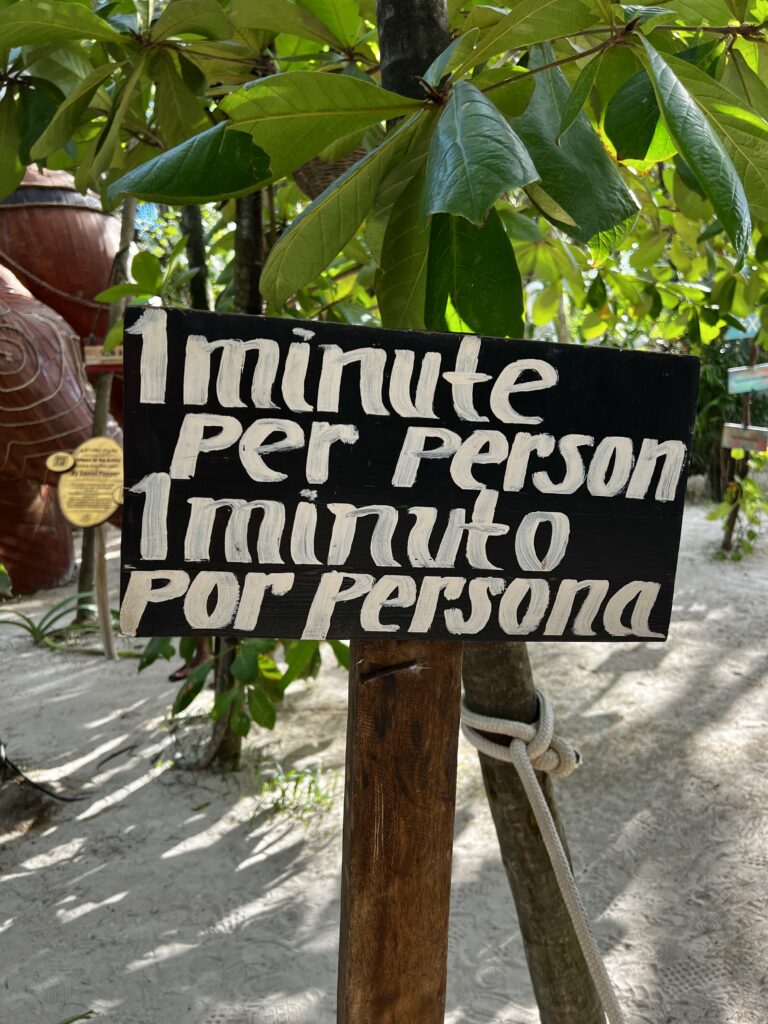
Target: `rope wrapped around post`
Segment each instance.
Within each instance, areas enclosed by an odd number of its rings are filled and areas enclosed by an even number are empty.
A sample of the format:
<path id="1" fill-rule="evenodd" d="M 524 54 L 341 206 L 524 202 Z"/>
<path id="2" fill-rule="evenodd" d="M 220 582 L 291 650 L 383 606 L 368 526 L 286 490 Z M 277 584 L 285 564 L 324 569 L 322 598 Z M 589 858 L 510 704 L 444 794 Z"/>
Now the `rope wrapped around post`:
<path id="1" fill-rule="evenodd" d="M 609 1024 L 627 1024 L 598 948 L 566 854 L 546 800 L 535 773 L 539 771 L 563 778 L 571 774 L 581 762 L 581 756 L 577 750 L 554 733 L 554 712 L 550 701 L 537 689 L 539 717 L 536 723 L 530 724 L 486 716 L 470 710 L 464 701 L 462 707 L 462 731 L 466 739 L 483 754 L 514 766 L 519 775 L 537 822 L 565 903 Z M 489 733 L 509 738 L 508 744 L 496 743 L 482 734 Z"/>

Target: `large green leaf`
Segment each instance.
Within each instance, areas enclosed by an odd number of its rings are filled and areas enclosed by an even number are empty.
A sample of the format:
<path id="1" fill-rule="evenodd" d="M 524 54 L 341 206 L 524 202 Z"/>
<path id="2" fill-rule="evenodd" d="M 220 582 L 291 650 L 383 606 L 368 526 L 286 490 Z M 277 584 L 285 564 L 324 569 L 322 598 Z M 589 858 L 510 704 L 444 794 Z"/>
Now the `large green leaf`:
<path id="1" fill-rule="evenodd" d="M 740 97 L 742 104 L 751 109 L 761 117 L 768 120 L 768 84 L 750 68 L 740 51 L 733 49 L 729 55 L 722 74 L 721 84 Z"/>
<path id="2" fill-rule="evenodd" d="M 667 127 L 681 154 L 691 168 L 702 189 L 710 200 L 717 216 L 733 243 L 740 257 L 745 255 L 750 242 L 751 222 L 748 202 L 743 185 L 731 159 L 707 118 L 670 66 L 647 40 L 643 38 L 644 60 L 652 80 L 659 105 Z"/>
<path id="3" fill-rule="evenodd" d="M 296 169 L 338 138 L 380 122 L 425 107 L 424 103 L 395 94 L 366 81 L 347 75 L 306 71 L 299 71 L 271 76 L 228 95 L 220 106 L 239 130 L 249 132 L 256 144 L 269 154 L 273 176 L 277 179 Z"/>
<path id="4" fill-rule="evenodd" d="M 490 207 L 503 192 L 526 185 L 540 177 L 525 146 L 490 100 L 472 84 L 461 81 L 456 83 L 439 120 L 430 144 L 423 197 L 423 211 L 428 214 L 446 212 L 465 217 L 476 224 L 482 223 Z"/>
<path id="5" fill-rule="evenodd" d="M 82 116 L 87 109 L 94 95 L 103 82 L 122 66 L 121 65 L 104 64 L 92 70 L 82 82 L 67 97 L 46 129 L 33 145 L 30 156 L 34 159 L 41 159 L 62 148 L 67 144 L 81 123 Z"/>
<path id="6" fill-rule="evenodd" d="M 151 63 L 151 72 L 156 84 L 155 99 L 155 111 L 163 140 L 169 148 L 180 144 L 191 136 L 201 131 L 205 123 L 205 116 L 199 101 L 185 83 L 171 53 L 167 51 L 161 51 Z"/>
<path id="7" fill-rule="evenodd" d="M 667 8 L 674 16 L 667 19 L 671 22 L 694 26 L 707 25 L 727 25 L 732 21 L 733 13 L 729 8 L 727 0 L 666 0 L 658 5 Z"/>
<path id="8" fill-rule="evenodd" d="M 479 43 L 472 54 L 458 70 L 463 71 L 502 52 L 577 33 L 601 22 L 601 16 L 579 0 L 518 0 L 510 5 L 511 11 L 482 33 Z"/>
<path id="9" fill-rule="evenodd" d="M 278 308 L 298 289 L 316 277 L 352 238 L 370 210 L 379 185 L 393 163 L 406 148 L 409 134 L 417 127 L 414 119 L 403 124 L 380 145 L 347 171 L 297 217 L 270 252 L 261 277 L 260 288 L 268 303 Z"/>
<path id="10" fill-rule="evenodd" d="M 478 333 L 504 337 L 522 337 L 524 328 L 523 287 L 513 249 L 496 210 L 492 209 L 484 226 L 476 227 L 463 218 L 440 214 L 432 218 L 426 294 L 425 321 L 428 329 L 447 330 L 446 308 L 449 301 L 466 325 Z"/>
<path id="11" fill-rule="evenodd" d="M 273 729 L 276 721 L 276 711 L 262 684 L 249 685 L 247 698 L 249 710 L 254 722 L 267 729 Z"/>
<path id="12" fill-rule="evenodd" d="M 742 183 L 754 215 L 759 219 L 768 219 L 768 122 L 745 103 L 745 98 L 734 93 L 702 71 L 686 62 L 667 55 L 666 63 L 715 127 Z"/>
<path id="13" fill-rule="evenodd" d="M 109 188 L 109 197 L 113 201 L 124 195 L 131 195 L 144 200 L 176 204 L 201 203 L 247 194 L 269 179 L 269 160 L 266 154 L 254 144 L 248 135 L 230 130 L 226 124 L 222 123 L 194 137 L 132 170 L 114 182 Z"/>
<path id="14" fill-rule="evenodd" d="M 153 24 L 150 35 L 152 41 L 159 41 L 183 34 L 193 34 L 212 39 L 225 39 L 230 37 L 229 24 L 220 3 L 215 0 L 170 0 L 157 21 Z"/>
<path id="15" fill-rule="evenodd" d="M 37 45 L 54 42 L 62 44 L 74 40 L 96 40 L 108 42 L 120 42 L 122 38 L 108 23 L 85 7 L 67 0 L 20 0 L 2 13 L 0 20 L 0 50 L 23 45 Z"/>
<path id="16" fill-rule="evenodd" d="M 567 132 L 583 109 L 588 99 L 602 62 L 603 53 L 598 54 L 587 63 L 580 73 L 572 89 L 568 100 L 561 116 L 560 131 L 560 136 Z"/>
<path id="17" fill-rule="evenodd" d="M 472 52 L 479 36 L 479 30 L 475 28 L 463 33 L 451 42 L 449 46 L 438 55 L 430 65 L 424 74 L 424 81 L 436 87 L 444 77 L 462 64 Z"/>
<path id="18" fill-rule="evenodd" d="M 234 25 L 241 28 L 254 28 L 293 35 L 334 46 L 340 43 L 326 25 L 311 14 L 305 8 L 289 0 L 232 0 L 230 16 Z"/>
<path id="19" fill-rule="evenodd" d="M 647 72 L 642 69 L 624 82 L 611 99 L 607 107 L 604 122 L 604 130 L 614 147 L 619 160 L 646 160 L 654 162 L 668 160 L 677 149 L 661 119 L 654 89 Z"/>
<path id="20" fill-rule="evenodd" d="M 83 190 L 88 176 L 97 183 L 100 175 L 108 169 L 119 145 L 121 129 L 127 112 L 145 69 L 147 57 L 141 56 L 124 85 L 107 127 L 103 134 L 98 148 L 94 151 L 93 158 L 81 164 L 76 175 L 76 183 L 79 189 Z"/>
<path id="21" fill-rule="evenodd" d="M 360 11 L 357 0 L 300 0 L 301 6 L 330 29 L 333 34 L 345 48 L 351 49 L 358 38 L 361 20 Z"/>
<path id="22" fill-rule="evenodd" d="M 17 101 L 13 93 L 7 89 L 0 102 L 0 199 L 4 198 L 17 188 L 24 174 L 24 168 L 18 157 L 20 135 L 19 112 Z"/>
<path id="23" fill-rule="evenodd" d="M 629 225 L 637 212 L 637 203 L 622 179 L 620 173 L 584 114 L 580 114 L 564 136 L 557 142 L 563 114 L 569 100 L 570 88 L 560 68 L 537 73 L 534 94 L 524 114 L 510 123 L 525 143 L 542 177 L 529 193 L 546 215 L 579 241 L 586 242 L 621 225 Z M 535 47 L 531 52 L 531 67 L 537 67 L 551 60 L 551 48 Z"/>
<path id="24" fill-rule="evenodd" d="M 424 330 L 424 325 L 427 267 L 430 239 L 430 220 L 421 213 L 421 195 L 425 176 L 421 171 L 408 182 L 391 208 L 381 251 L 381 264 L 376 283 L 376 291 L 382 324 L 389 328 Z"/>

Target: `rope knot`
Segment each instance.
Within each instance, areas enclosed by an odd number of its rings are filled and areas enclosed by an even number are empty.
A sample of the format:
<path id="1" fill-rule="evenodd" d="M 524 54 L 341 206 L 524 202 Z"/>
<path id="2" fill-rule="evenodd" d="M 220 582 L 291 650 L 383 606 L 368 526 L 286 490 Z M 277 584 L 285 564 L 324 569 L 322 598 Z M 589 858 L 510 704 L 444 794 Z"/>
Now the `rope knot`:
<path id="1" fill-rule="evenodd" d="M 581 761 L 581 754 L 566 741 L 554 734 L 554 713 L 551 701 L 537 689 L 538 720 L 532 724 L 511 721 L 479 714 L 469 709 L 464 701 L 462 711 L 462 730 L 466 738 L 482 753 L 506 763 L 514 763 L 513 751 L 523 749 L 534 770 L 563 778 L 569 776 L 578 766 Z M 481 733 L 490 733 L 506 737 L 510 740 L 506 745 L 489 740 Z"/>

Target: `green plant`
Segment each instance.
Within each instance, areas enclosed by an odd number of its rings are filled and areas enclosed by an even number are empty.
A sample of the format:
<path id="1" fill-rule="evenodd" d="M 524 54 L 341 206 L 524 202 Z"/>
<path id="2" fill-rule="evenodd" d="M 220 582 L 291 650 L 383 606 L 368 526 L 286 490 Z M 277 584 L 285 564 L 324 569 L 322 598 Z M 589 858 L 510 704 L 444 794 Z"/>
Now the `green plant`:
<path id="1" fill-rule="evenodd" d="M 76 1022 L 94 1019 L 96 1015 L 95 1011 L 89 1010 L 79 1014 L 68 1018 L 58 1023 L 61 1024 L 76 1024 Z"/>
<path id="2" fill-rule="evenodd" d="M 5 566 L 0 563 L 0 597 L 10 597 L 12 594 L 12 588 L 10 576 L 5 567 Z"/>
<path id="3" fill-rule="evenodd" d="M 319 765 L 305 768 L 292 768 L 286 771 L 279 763 L 275 762 L 273 773 L 266 776 L 262 781 L 260 793 L 268 804 L 270 813 L 274 815 L 281 813 L 301 819 L 329 811 L 333 805 L 337 788 L 337 778 L 336 773 Z"/>
<path id="4" fill-rule="evenodd" d="M 768 496 L 753 475 L 768 471 L 768 453 L 747 453 L 740 449 L 733 449 L 730 453 L 731 460 L 747 468 L 743 475 L 737 473 L 727 487 L 725 498 L 708 513 L 708 520 L 722 520 L 724 531 L 730 541 L 730 546 L 721 548 L 716 557 L 739 561 L 746 555 L 751 554 L 763 524 L 763 518 L 768 516 Z"/>

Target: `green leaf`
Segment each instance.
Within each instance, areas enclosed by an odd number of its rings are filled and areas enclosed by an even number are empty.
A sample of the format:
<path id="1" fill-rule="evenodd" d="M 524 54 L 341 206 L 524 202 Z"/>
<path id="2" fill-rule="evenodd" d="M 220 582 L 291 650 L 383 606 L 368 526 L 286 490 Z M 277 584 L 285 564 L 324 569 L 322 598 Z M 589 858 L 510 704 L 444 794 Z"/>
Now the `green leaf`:
<path id="1" fill-rule="evenodd" d="M 142 291 L 135 282 L 130 282 L 112 286 L 100 292 L 94 297 L 94 301 L 98 302 L 111 303 L 119 299 L 126 297 L 134 297 L 141 293 Z M 155 293 L 151 290 L 150 295 Z"/>
<path id="2" fill-rule="evenodd" d="M 287 669 L 283 676 L 284 687 L 299 678 L 303 678 L 311 667 L 313 659 L 319 649 L 319 640 L 297 640 L 290 644 L 286 654 Z"/>
<path id="3" fill-rule="evenodd" d="M 86 6 L 66 0 L 20 0 L 3 12 L 0 21 L 0 51 L 18 46 L 51 43 L 63 44 L 75 40 L 94 40 L 119 43 L 124 40 L 106 21 L 93 13 Z"/>
<path id="4" fill-rule="evenodd" d="M 237 654 L 231 666 L 231 674 L 242 683 L 251 683 L 258 679 L 260 675 L 258 643 L 243 641 L 239 646 Z"/>
<path id="5" fill-rule="evenodd" d="M 172 708 L 172 715 L 177 715 L 189 706 L 202 690 L 208 676 L 216 663 L 211 659 L 200 664 L 190 671 L 176 695 Z"/>
<path id="6" fill-rule="evenodd" d="M 425 328 L 425 303 L 430 231 L 430 221 L 421 213 L 421 206 L 424 177 L 423 170 L 407 184 L 392 207 L 383 240 L 380 269 L 376 282 L 376 292 L 383 327 L 420 330 Z"/>
<path id="7" fill-rule="evenodd" d="M 264 29 L 277 33 L 283 33 L 334 46 L 340 42 L 326 25 L 303 7 L 289 0 L 232 0 L 230 15 L 233 24 L 240 28 L 249 28 Z"/>
<path id="8" fill-rule="evenodd" d="M 169 637 L 152 637 L 145 647 L 140 657 L 138 667 L 138 671 L 142 671 L 161 657 L 168 660 L 175 655 L 175 648 Z"/>
<path id="9" fill-rule="evenodd" d="M 142 292 L 156 294 L 163 278 L 163 269 L 157 256 L 148 251 L 143 251 L 136 254 L 131 261 L 131 274 Z"/>
<path id="10" fill-rule="evenodd" d="M 301 0 L 301 6 L 322 23 L 328 27 L 345 49 L 351 49 L 357 40 L 361 21 L 360 11 L 357 0 Z"/>
<path id="11" fill-rule="evenodd" d="M 16 99 L 11 91 L 6 87 L 5 93 L 0 101 L 0 199 L 4 198 L 13 192 L 19 185 L 23 177 L 25 169 L 18 156 L 20 137 L 19 110 Z"/>
<path id="12" fill-rule="evenodd" d="M 269 154 L 273 178 L 283 177 L 313 157 L 339 137 L 423 107 L 422 102 L 404 97 L 348 75 L 310 71 L 298 71 L 271 76 L 226 96 L 220 107 L 234 122 L 238 130 L 249 132 L 256 144 Z"/>
<path id="13" fill-rule="evenodd" d="M 563 230 L 581 242 L 586 242 L 621 225 L 630 225 L 637 212 L 637 202 L 622 180 L 618 169 L 584 115 L 578 115 L 568 132 L 557 143 L 562 117 L 570 96 L 568 84 L 559 67 L 536 75 L 534 94 L 524 114 L 510 123 L 524 141 L 541 175 L 541 181 L 528 189 L 529 195 L 549 218 Z M 531 68 L 550 62 L 552 53 L 549 48 L 535 47 L 531 52 Z"/>
<path id="14" fill-rule="evenodd" d="M 425 214 L 444 212 L 464 217 L 476 224 L 482 224 L 489 209 L 504 191 L 526 185 L 540 177 L 523 143 L 489 99 L 470 83 L 461 81 L 456 83 L 439 120 L 429 148 L 422 208 Z"/>
<path id="15" fill-rule="evenodd" d="M 355 234 L 371 208 L 377 189 L 392 164 L 405 149 L 409 134 L 414 130 L 416 121 L 411 119 L 403 124 L 378 147 L 350 168 L 295 219 L 270 252 L 261 276 L 260 287 L 263 295 L 272 306 L 279 308 L 287 298 L 317 276 Z"/>
<path id="16" fill-rule="evenodd" d="M 459 36 L 440 54 L 435 59 L 424 74 L 424 80 L 436 87 L 444 77 L 457 67 L 463 63 L 472 52 L 479 36 L 479 30 L 475 28 Z"/>
<path id="17" fill-rule="evenodd" d="M 78 168 L 76 175 L 76 185 L 82 191 L 88 179 L 98 182 L 100 177 L 110 166 L 120 143 L 120 131 L 124 124 L 125 117 L 145 68 L 147 58 L 141 57 L 123 86 L 119 99 L 112 113 L 107 127 L 101 135 L 99 143 Z"/>
<path id="18" fill-rule="evenodd" d="M 37 160 L 43 158 L 64 147 L 81 124 L 81 119 L 96 92 L 103 82 L 123 65 L 104 64 L 92 70 L 82 82 L 66 98 L 45 130 L 31 148 L 31 158 Z"/>
<path id="19" fill-rule="evenodd" d="M 763 119 L 768 119 L 768 86 L 749 66 L 741 53 L 734 48 L 728 56 L 721 79 L 721 84 L 741 98 L 743 106 L 750 108 Z"/>
<path id="20" fill-rule="evenodd" d="M 504 116 L 511 119 L 522 115 L 527 107 L 533 94 L 535 85 L 535 76 L 529 74 L 524 67 L 505 65 L 497 68 L 486 69 L 474 79 L 473 83 L 491 99 Z"/>
<path id="21" fill-rule="evenodd" d="M 684 61 L 667 56 L 666 62 L 683 87 L 701 109 L 714 127 L 742 183 L 754 215 L 758 219 L 768 219 L 768 121 L 750 108 L 744 97 L 737 95 L 698 68 Z"/>
<path id="22" fill-rule="evenodd" d="M 499 53 L 553 39 L 575 34 L 600 22 L 600 16 L 579 0 L 522 0 L 517 0 L 508 14 L 503 17 L 483 34 L 474 52 L 456 72 L 461 73 Z"/>
<path id="23" fill-rule="evenodd" d="M 566 133 L 573 124 L 585 105 L 593 86 L 603 58 L 602 51 L 588 63 L 581 71 L 572 89 L 568 100 L 562 112 L 559 133 L 557 140 L 558 144 L 562 135 Z"/>
<path id="24" fill-rule="evenodd" d="M 193 34 L 212 39 L 225 39 L 230 37 L 230 30 L 225 13 L 217 0 L 171 0 L 153 25 L 150 34 L 151 41 L 155 42 L 184 34 Z"/>
<path id="25" fill-rule="evenodd" d="M 498 210 L 503 224 L 510 238 L 517 241 L 530 242 L 539 242 L 542 236 L 538 225 L 534 219 L 511 209 L 505 206 Z"/>
<path id="26" fill-rule="evenodd" d="M 169 148 L 179 145 L 202 129 L 206 121 L 200 102 L 186 85 L 170 51 L 161 51 L 151 63 L 151 72 L 156 84 L 155 97 L 155 108 L 159 127 L 164 141 Z"/>
<path id="27" fill-rule="evenodd" d="M 512 246 L 496 210 L 492 209 L 484 226 L 476 227 L 463 218 L 439 214 L 432 218 L 427 279 L 425 320 L 427 328 L 433 330 L 447 330 L 445 313 L 448 300 L 469 328 L 477 333 L 500 337 L 522 337 L 524 329 L 524 311 L 522 282 Z"/>
<path id="28" fill-rule="evenodd" d="M 5 597 L 10 597 L 12 594 L 12 589 L 10 576 L 4 565 L 0 564 L 0 596 Z"/>
<path id="29" fill-rule="evenodd" d="M 193 636 L 184 636 L 179 639 L 179 648 L 178 648 L 180 657 L 187 663 L 191 661 L 195 654 L 197 649 L 197 638 Z"/>
<path id="30" fill-rule="evenodd" d="M 327 642 L 331 647 L 336 657 L 338 664 L 345 669 L 349 669 L 350 661 L 350 650 L 348 644 L 338 640 L 328 640 Z"/>
<path id="31" fill-rule="evenodd" d="M 276 711 L 265 690 L 261 685 L 257 684 L 248 688 L 248 705 L 252 720 L 262 727 L 272 731 L 276 721 Z"/>
<path id="32" fill-rule="evenodd" d="M 667 127 L 681 154 L 691 168 L 735 247 L 740 258 L 746 256 L 751 234 L 751 221 L 748 202 L 743 185 L 731 159 L 701 109 L 664 58 L 643 38 L 644 60 L 652 80 L 659 105 Z"/>
<path id="33" fill-rule="evenodd" d="M 246 134 L 229 130 L 225 122 L 194 137 L 132 170 L 111 184 L 107 193 L 113 202 L 123 195 L 132 195 L 140 199 L 174 204 L 203 203 L 246 194 L 253 191 L 269 179 L 269 158 Z"/>
<path id="34" fill-rule="evenodd" d="M 608 103 L 604 121 L 604 129 L 615 149 L 618 160 L 646 160 L 650 162 L 660 162 L 670 159 L 676 149 L 664 123 L 660 118 L 658 105 L 653 86 L 646 71 L 641 70 L 624 82 Z"/>

